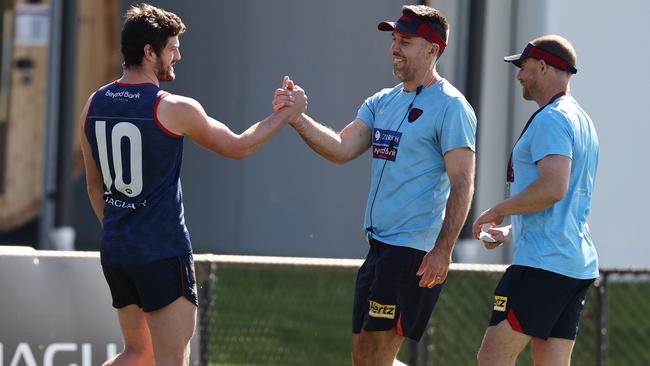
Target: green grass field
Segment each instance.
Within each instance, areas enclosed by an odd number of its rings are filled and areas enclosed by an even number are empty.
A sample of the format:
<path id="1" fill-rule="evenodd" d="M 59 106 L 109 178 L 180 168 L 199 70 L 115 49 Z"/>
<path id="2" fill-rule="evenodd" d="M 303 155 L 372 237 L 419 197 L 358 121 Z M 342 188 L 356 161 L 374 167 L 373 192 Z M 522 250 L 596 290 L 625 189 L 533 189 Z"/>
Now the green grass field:
<path id="1" fill-rule="evenodd" d="M 355 272 L 351 270 L 314 270 L 283 268 L 267 268 L 255 269 L 220 266 L 217 275 L 217 284 L 213 299 L 210 327 L 210 365 L 340 365 L 351 364 L 350 325 Z"/>
<path id="2" fill-rule="evenodd" d="M 292 267 L 252 267 L 219 264 L 217 268 L 209 313 L 209 363 L 214 366 L 237 365 L 351 365 L 351 348 L 350 343 L 352 298 L 356 271 L 349 269 L 315 269 Z M 426 334 L 418 349 L 420 365 L 476 365 L 475 357 L 491 312 L 493 290 L 501 274 L 451 272 Z M 650 365 L 650 281 L 640 282 L 609 282 L 609 365 Z M 596 291 L 592 287 L 587 300 L 573 357 L 573 365 L 596 365 L 597 355 L 598 312 Z M 533 365 L 527 350 L 519 358 L 517 365 Z M 400 358 L 407 361 L 407 347 L 403 347 Z M 204 312 L 208 304 L 201 304 Z"/>

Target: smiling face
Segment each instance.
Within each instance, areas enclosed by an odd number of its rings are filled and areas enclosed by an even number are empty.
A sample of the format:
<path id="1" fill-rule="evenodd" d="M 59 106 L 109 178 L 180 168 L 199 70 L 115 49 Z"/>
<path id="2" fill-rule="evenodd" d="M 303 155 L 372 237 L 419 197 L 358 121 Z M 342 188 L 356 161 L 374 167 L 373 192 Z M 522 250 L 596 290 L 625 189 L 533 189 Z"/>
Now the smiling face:
<path id="1" fill-rule="evenodd" d="M 431 63 L 434 56 L 429 52 L 432 48 L 431 44 L 422 38 L 403 35 L 397 32 L 393 32 L 391 48 L 391 53 L 393 60 L 393 75 L 401 81 L 406 83 L 414 81 L 419 82 L 416 78 L 421 78 L 427 70 Z"/>
<path id="2" fill-rule="evenodd" d="M 156 76 L 160 82 L 168 81 L 172 81 L 175 79 L 175 75 L 173 65 L 181 59 L 179 47 L 180 47 L 178 36 L 175 36 L 168 38 L 166 45 L 161 51 L 159 56 L 157 57 L 155 69 Z"/>

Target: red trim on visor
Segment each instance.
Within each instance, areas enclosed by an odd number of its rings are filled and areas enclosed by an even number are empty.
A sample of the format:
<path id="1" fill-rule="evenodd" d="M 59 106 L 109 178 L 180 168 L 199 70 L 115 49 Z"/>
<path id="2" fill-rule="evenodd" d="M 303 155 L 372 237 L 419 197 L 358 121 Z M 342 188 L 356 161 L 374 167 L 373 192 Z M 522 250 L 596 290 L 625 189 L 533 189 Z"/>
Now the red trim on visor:
<path id="1" fill-rule="evenodd" d="M 542 49 L 533 46 L 528 53 L 527 56 L 542 60 L 543 60 L 552 66 L 554 66 L 563 70 L 568 70 L 568 66 L 569 66 L 568 62 Z"/>
<path id="2" fill-rule="evenodd" d="M 440 49 L 440 54 L 442 54 L 446 47 L 446 43 L 442 37 L 428 24 L 416 18 L 403 15 L 399 19 L 395 24 L 395 30 L 402 34 L 410 36 L 418 36 L 423 38 L 432 43 L 439 45 Z M 405 32 L 405 29 L 399 29 L 399 23 L 402 22 L 408 24 L 413 24 L 413 26 L 417 26 L 415 33 L 409 33 Z"/>
<path id="3" fill-rule="evenodd" d="M 575 74 L 577 73 L 577 69 L 566 60 L 548 51 L 529 43 L 524 50 L 519 59 L 520 60 L 527 57 L 531 57 L 540 60 L 544 60 L 548 64 L 559 69 Z"/>

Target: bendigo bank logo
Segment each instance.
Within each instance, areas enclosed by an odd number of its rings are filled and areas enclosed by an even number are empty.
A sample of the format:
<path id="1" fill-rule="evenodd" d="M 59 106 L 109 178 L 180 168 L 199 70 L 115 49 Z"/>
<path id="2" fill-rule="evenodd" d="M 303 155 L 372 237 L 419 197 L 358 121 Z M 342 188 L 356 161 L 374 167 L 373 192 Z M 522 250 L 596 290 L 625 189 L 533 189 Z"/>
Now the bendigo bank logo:
<path id="1" fill-rule="evenodd" d="M 493 310 L 496 311 L 505 312 L 506 310 L 507 301 L 507 297 L 501 296 L 495 296 L 494 299 L 494 306 Z"/>
<path id="2" fill-rule="evenodd" d="M 374 301 L 369 300 L 369 315 L 373 317 L 378 318 L 395 319 L 395 313 L 396 305 L 384 305 Z"/>
<path id="3" fill-rule="evenodd" d="M 373 138 L 373 158 L 395 161 L 402 134 L 401 132 L 379 129 L 374 129 Z"/>

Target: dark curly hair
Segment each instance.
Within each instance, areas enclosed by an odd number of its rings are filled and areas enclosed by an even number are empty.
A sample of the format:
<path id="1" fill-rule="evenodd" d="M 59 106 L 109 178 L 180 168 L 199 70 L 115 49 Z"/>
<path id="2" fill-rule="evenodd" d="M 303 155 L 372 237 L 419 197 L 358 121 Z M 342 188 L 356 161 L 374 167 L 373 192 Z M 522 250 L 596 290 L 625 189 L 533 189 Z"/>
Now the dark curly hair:
<path id="1" fill-rule="evenodd" d="M 144 55 L 144 46 L 149 44 L 157 55 L 160 55 L 162 50 L 165 46 L 168 39 L 181 34 L 185 32 L 186 28 L 181 19 L 175 14 L 153 6 L 144 3 L 137 6 L 131 6 L 125 15 L 125 20 L 121 36 L 121 49 L 124 60 L 124 67 L 140 66 Z"/>

